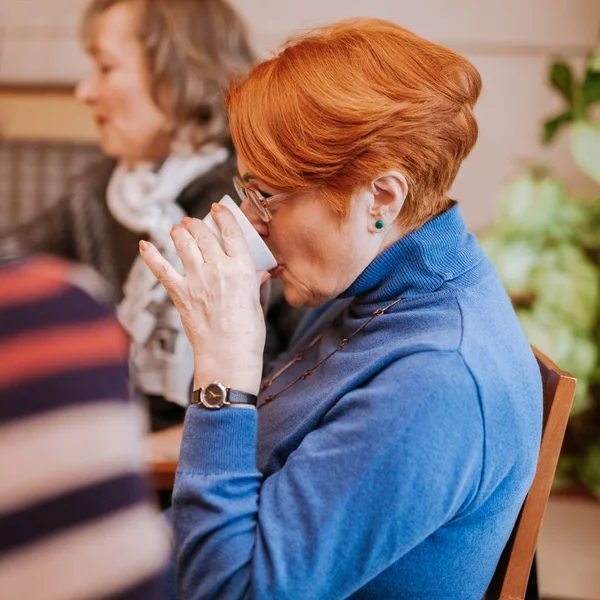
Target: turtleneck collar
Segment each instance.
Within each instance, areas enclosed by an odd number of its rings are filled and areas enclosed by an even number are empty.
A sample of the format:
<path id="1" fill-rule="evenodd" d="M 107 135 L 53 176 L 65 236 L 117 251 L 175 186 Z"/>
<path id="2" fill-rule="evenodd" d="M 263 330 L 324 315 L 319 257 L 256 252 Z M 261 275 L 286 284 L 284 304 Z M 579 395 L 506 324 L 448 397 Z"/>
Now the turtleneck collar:
<path id="1" fill-rule="evenodd" d="M 451 280 L 470 270 L 485 257 L 475 237 L 468 230 L 457 204 L 450 209 L 399 240 L 380 254 L 339 298 L 356 297 L 356 301 L 361 304 L 374 304 L 395 299 L 400 296 L 406 297 L 434 291 L 447 281 Z"/>

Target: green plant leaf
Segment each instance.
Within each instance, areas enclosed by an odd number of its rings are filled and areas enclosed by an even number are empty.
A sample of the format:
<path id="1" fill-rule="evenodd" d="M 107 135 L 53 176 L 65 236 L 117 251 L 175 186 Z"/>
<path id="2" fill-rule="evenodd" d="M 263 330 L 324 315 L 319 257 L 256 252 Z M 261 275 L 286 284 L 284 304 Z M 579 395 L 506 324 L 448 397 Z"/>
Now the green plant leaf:
<path id="1" fill-rule="evenodd" d="M 573 114 L 571 108 L 565 112 L 552 119 L 549 120 L 544 123 L 543 136 L 543 140 L 545 144 L 551 141 L 561 126 L 573 120 Z"/>
<path id="2" fill-rule="evenodd" d="M 586 206 L 572 199 L 567 199 L 561 207 L 559 218 L 553 221 L 552 225 L 549 232 L 549 238 L 556 244 L 573 244 L 581 247 L 581 241 L 584 234 L 587 230 L 589 219 L 589 211 Z"/>
<path id="3" fill-rule="evenodd" d="M 551 178 L 539 179 L 530 175 L 524 175 L 513 180 L 504 188 L 500 202 L 498 227 L 512 237 L 521 236 L 523 241 L 540 244 L 555 227 L 555 224 L 561 220 L 560 214 L 566 200 L 564 185 L 561 181 Z"/>
<path id="4" fill-rule="evenodd" d="M 536 302 L 531 309 L 521 309 L 517 311 L 518 317 L 529 342 L 546 354 L 563 369 L 573 374 L 579 381 L 579 394 L 584 404 L 587 391 L 589 377 L 594 370 L 598 359 L 598 347 L 595 339 L 588 333 L 577 332 L 572 325 L 543 306 Z"/>
<path id="5" fill-rule="evenodd" d="M 578 120 L 573 123 L 571 130 L 571 145 L 574 156 L 581 169 L 589 176 L 600 183 L 600 126 L 585 120 Z"/>
<path id="6" fill-rule="evenodd" d="M 572 96 L 573 80 L 570 67 L 564 63 L 554 63 L 551 68 L 550 75 L 550 82 L 553 88 L 560 92 L 562 96 L 570 102 Z"/>
<path id="7" fill-rule="evenodd" d="M 590 410 L 593 405 L 593 401 L 589 391 L 589 384 L 587 380 L 580 378 L 578 378 L 577 384 L 570 413 L 570 417 L 578 416 L 583 414 Z"/>
<path id="8" fill-rule="evenodd" d="M 581 87 L 581 95 L 583 107 L 585 110 L 589 105 L 600 102 L 600 72 L 588 71 Z"/>
<path id="9" fill-rule="evenodd" d="M 530 273 L 535 264 L 539 254 L 539 247 L 525 239 L 519 239 L 512 241 L 490 235 L 481 239 L 482 248 L 495 265 L 503 284 L 510 294 L 528 294 L 531 290 L 531 280 Z"/>
<path id="10" fill-rule="evenodd" d="M 587 63 L 587 70 L 593 72 L 600 72 L 600 44 L 594 50 L 590 56 Z"/>
<path id="11" fill-rule="evenodd" d="M 600 443 L 597 442 L 589 447 L 584 458 L 579 466 L 579 475 L 582 481 L 590 491 L 600 498 Z"/>
<path id="12" fill-rule="evenodd" d="M 596 198 L 594 202 L 588 203 L 583 209 L 586 218 L 580 223 L 580 237 L 582 245 L 589 250 L 595 251 L 600 258 L 600 198 Z"/>
<path id="13" fill-rule="evenodd" d="M 571 456 L 562 454 L 559 458 L 552 485 L 552 490 L 557 491 L 566 490 L 574 485 L 574 472 L 576 464 L 575 459 Z"/>
<path id="14" fill-rule="evenodd" d="M 600 288 L 599 273 L 598 269 L 578 247 L 568 244 L 561 244 L 556 246 L 548 246 L 540 254 L 531 272 L 531 282 L 532 290 L 537 299 L 535 309 L 538 314 L 544 313 L 550 317 L 549 322 L 560 322 L 583 334 L 591 329 L 596 321 L 598 304 L 598 292 Z M 586 365 L 585 371 L 586 375 L 594 368 L 597 359 L 595 352 L 583 354 L 584 342 L 577 349 L 571 351 L 571 359 L 579 355 L 578 362 L 580 366 Z"/>

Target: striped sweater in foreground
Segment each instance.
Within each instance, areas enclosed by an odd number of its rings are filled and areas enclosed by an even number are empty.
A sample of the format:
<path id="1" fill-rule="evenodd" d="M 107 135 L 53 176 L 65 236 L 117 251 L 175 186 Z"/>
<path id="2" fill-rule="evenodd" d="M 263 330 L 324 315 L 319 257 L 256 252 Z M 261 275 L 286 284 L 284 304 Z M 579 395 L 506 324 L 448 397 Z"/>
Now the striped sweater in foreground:
<path id="1" fill-rule="evenodd" d="M 167 536 L 153 507 L 144 473 L 144 418 L 139 408 L 128 399 L 126 368 L 127 341 L 111 315 L 76 284 L 81 272 L 52 258 L 0 265 L 0 518 L 0 596 L 5 600 L 89 600 L 93 599 L 150 600 L 162 598 L 159 579 L 168 549 Z"/>

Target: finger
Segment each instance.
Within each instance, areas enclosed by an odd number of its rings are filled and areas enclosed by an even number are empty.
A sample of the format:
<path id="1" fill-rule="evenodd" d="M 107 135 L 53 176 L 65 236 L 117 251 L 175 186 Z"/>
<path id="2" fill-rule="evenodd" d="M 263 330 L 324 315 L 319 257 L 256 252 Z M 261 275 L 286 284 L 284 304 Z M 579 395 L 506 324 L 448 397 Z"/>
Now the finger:
<path id="1" fill-rule="evenodd" d="M 259 287 L 261 287 L 269 280 L 271 276 L 269 272 L 267 271 L 258 271 L 256 272 L 257 278 L 257 280 L 259 284 Z"/>
<path id="2" fill-rule="evenodd" d="M 185 228 L 193 238 L 197 246 L 200 250 L 206 262 L 216 262 L 224 257 L 224 253 L 218 240 L 215 235 L 201 219 L 184 219 L 183 223 Z"/>
<path id="3" fill-rule="evenodd" d="M 191 233 L 183 225 L 175 225 L 171 230 L 170 235 L 174 243 L 177 252 L 180 258 L 186 273 L 196 275 L 199 273 L 205 261 L 200 249 Z"/>
<path id="4" fill-rule="evenodd" d="M 211 208 L 213 218 L 220 230 L 223 240 L 223 248 L 226 254 L 231 257 L 252 262 L 249 249 L 241 228 L 230 210 L 226 207 L 214 203 Z"/>
<path id="5" fill-rule="evenodd" d="M 142 240 L 139 244 L 140 254 L 142 258 L 153 274 L 156 278 L 165 288 L 171 295 L 177 295 L 178 291 L 183 286 L 183 278 L 169 262 L 164 258 L 153 244 Z"/>

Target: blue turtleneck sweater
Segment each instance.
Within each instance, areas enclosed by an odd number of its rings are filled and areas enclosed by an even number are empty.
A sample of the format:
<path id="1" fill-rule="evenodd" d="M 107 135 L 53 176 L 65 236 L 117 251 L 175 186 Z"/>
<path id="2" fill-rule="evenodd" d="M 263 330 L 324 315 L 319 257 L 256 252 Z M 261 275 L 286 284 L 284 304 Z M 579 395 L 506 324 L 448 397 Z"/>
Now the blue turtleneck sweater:
<path id="1" fill-rule="evenodd" d="M 187 411 L 180 462 L 173 499 L 178 597 L 187 600 L 214 598 L 292 599 L 481 599 L 533 478 L 541 434 L 542 394 L 538 367 L 495 271 L 455 207 L 389 247 L 365 270 L 341 298 L 309 314 L 277 368 L 325 329 L 322 339 L 260 398 L 258 411 L 227 408 L 215 412 L 193 406 Z M 401 296 L 401 302 L 377 318 L 312 375 L 263 406 L 264 396 L 279 390 L 317 362 L 381 308 Z"/>

